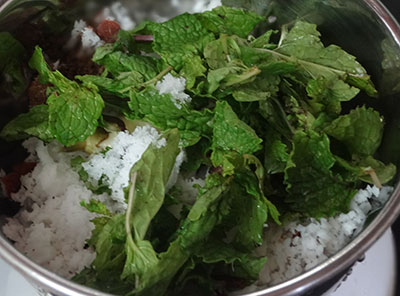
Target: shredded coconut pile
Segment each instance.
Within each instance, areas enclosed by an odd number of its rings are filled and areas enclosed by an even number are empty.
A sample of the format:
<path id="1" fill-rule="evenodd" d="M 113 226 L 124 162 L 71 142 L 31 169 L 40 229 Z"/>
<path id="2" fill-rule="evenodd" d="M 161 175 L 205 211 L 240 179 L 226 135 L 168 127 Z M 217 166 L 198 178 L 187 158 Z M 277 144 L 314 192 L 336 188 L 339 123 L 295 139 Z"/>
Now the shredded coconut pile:
<path id="1" fill-rule="evenodd" d="M 191 97 L 184 92 L 186 84 L 185 78 L 181 77 L 175 77 L 169 73 L 163 77 L 163 79 L 156 84 L 156 88 L 160 94 L 170 94 L 173 102 L 175 106 L 179 109 L 181 109 L 183 105 L 187 104 L 191 102 Z"/>
<path id="2" fill-rule="evenodd" d="M 268 260 L 261 273 L 258 285 L 274 285 L 294 277 L 304 272 L 321 263 L 339 251 L 344 247 L 362 230 L 367 218 L 370 213 L 384 205 L 393 189 L 392 187 L 384 187 L 380 190 L 376 187 L 367 186 L 366 190 L 360 190 L 351 203 L 350 212 L 327 219 L 323 218 L 319 221 L 311 218 L 303 223 L 293 222 L 283 227 L 267 227 L 265 234 L 265 238 L 264 245 L 257 250 L 257 255 L 267 256 Z"/>
<path id="3" fill-rule="evenodd" d="M 110 205 L 110 196 L 106 193 L 98 195 L 87 189 L 86 185 L 81 181 L 79 175 L 71 167 L 71 160 L 80 156 L 88 159 L 83 165 L 93 180 L 98 180 L 104 175 L 103 180 L 108 182 L 112 190 L 112 198 L 118 200 L 117 204 L 109 209 L 119 211 L 125 204 L 122 189 L 128 185 L 130 169 L 140 158 L 149 145 L 153 144 L 158 148 L 165 146 L 166 142 L 155 129 L 150 126 L 136 127 L 132 134 L 125 132 L 119 132 L 110 143 L 112 147 L 105 153 L 101 153 L 89 156 L 81 152 L 64 152 L 62 147 L 55 142 L 45 145 L 42 141 L 32 138 L 24 142 L 24 146 L 30 154 L 28 161 L 38 163 L 33 171 L 21 178 L 21 188 L 18 193 L 11 195 L 12 199 L 21 203 L 23 209 L 3 226 L 3 232 L 10 239 L 15 242 L 15 247 L 34 261 L 46 268 L 62 276 L 69 278 L 91 264 L 95 257 L 94 250 L 84 248 L 87 240 L 91 237 L 91 233 L 94 227 L 89 221 L 96 216 L 80 205 L 82 201 L 88 202 L 93 198 Z M 175 166 L 175 174 L 179 173 L 179 168 L 184 158 L 183 151 Z"/>
<path id="4" fill-rule="evenodd" d="M 33 138 L 26 141 L 23 145 L 30 151 L 37 151 L 31 154 L 30 160 L 38 162 L 33 171 L 21 178 L 21 188 L 18 193 L 12 194 L 12 198 L 23 205 L 23 209 L 3 226 L 3 231 L 6 236 L 15 242 L 15 247 L 37 263 L 50 270 L 54 271 L 60 275 L 69 278 L 90 264 L 96 256 L 91 249 L 84 249 L 86 240 L 90 238 L 93 224 L 88 222 L 95 216 L 80 205 L 80 201 L 88 201 L 93 195 L 80 180 L 78 174 L 72 170 L 69 165 L 71 159 L 79 154 L 73 153 L 56 153 L 62 148 L 53 142 L 46 146 L 39 140 Z"/>
<path id="5" fill-rule="evenodd" d="M 129 172 L 133 165 L 139 160 L 150 144 L 155 145 L 158 149 L 166 145 L 166 140 L 159 135 L 156 129 L 150 126 L 144 126 L 142 127 L 137 127 L 132 134 L 125 132 L 121 132 L 113 139 L 111 147 L 107 152 L 94 155 L 86 162 L 82 164 L 83 167 L 88 174 L 92 181 L 94 181 L 102 179 L 103 183 L 109 186 L 112 192 L 111 198 L 123 206 L 125 206 L 124 195 L 123 189 L 129 185 Z"/>

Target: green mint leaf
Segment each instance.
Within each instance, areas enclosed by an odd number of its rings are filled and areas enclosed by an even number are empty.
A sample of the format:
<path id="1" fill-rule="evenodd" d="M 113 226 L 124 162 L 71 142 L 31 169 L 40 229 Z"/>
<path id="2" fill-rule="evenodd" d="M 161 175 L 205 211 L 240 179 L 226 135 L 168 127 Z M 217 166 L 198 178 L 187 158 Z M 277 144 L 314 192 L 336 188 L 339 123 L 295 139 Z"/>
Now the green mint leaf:
<path id="1" fill-rule="evenodd" d="M 237 233 L 235 239 L 235 245 L 239 245 L 242 250 L 252 251 L 256 246 L 262 245 L 262 235 L 264 227 L 268 217 L 268 207 L 260 191 L 258 181 L 255 175 L 248 171 L 247 172 L 237 173 L 235 175 L 235 181 L 240 187 L 239 191 L 235 195 L 235 201 L 232 201 L 232 212 L 234 216 L 236 216 Z"/>
<path id="2" fill-rule="evenodd" d="M 286 144 L 282 142 L 279 135 L 275 132 L 270 129 L 267 134 L 264 147 L 265 147 L 265 152 L 264 165 L 266 170 L 268 174 L 272 174 L 283 173 L 286 167 L 289 157 L 288 148 Z"/>
<path id="3" fill-rule="evenodd" d="M 271 44 L 270 42 L 271 36 L 274 34 L 276 34 L 280 31 L 274 30 L 268 30 L 263 34 L 250 42 L 250 46 L 254 48 L 262 48 L 273 49 L 277 46 L 275 44 Z"/>
<path id="4" fill-rule="evenodd" d="M 10 141 L 24 139 L 30 136 L 34 136 L 39 138 L 44 141 L 48 142 L 52 140 L 53 136 L 50 130 L 48 119 L 49 115 L 49 109 L 47 105 L 38 105 L 31 108 L 29 112 L 21 114 L 16 118 L 8 123 L 3 129 L 0 133 L 0 137 Z"/>
<path id="5" fill-rule="evenodd" d="M 289 194 L 284 200 L 290 207 L 294 211 L 318 218 L 326 216 L 332 216 L 338 213 L 348 211 L 349 204 L 355 193 L 353 186 L 344 182 L 341 176 L 333 173 L 331 169 L 335 163 L 335 158 L 331 152 L 329 139 L 325 134 L 320 135 L 312 131 L 306 132 L 297 132 L 293 138 L 293 151 L 291 152 L 289 161 L 285 171 L 285 182 Z"/>
<path id="6" fill-rule="evenodd" d="M 177 233 L 177 237 L 170 245 L 166 252 L 159 254 L 159 260 L 157 264 L 152 266 L 150 270 L 139 279 L 139 286 L 136 291 L 137 295 L 163 295 L 172 279 L 178 271 L 195 251 L 201 246 L 200 242 L 206 240 L 218 221 L 218 211 L 215 210 L 223 196 L 223 194 L 229 187 L 230 180 L 214 175 L 209 176 L 206 181 L 206 186 L 200 190 L 195 204 L 191 210 L 188 217 L 184 221 L 180 229 Z M 197 203 L 210 205 L 210 207 L 196 206 Z"/>
<path id="7" fill-rule="evenodd" d="M 179 151 L 178 145 L 179 143 L 179 135 L 177 130 L 172 130 L 165 135 L 167 142 L 166 146 L 159 148 L 151 146 L 147 149 L 140 160 L 132 167 L 132 172 L 137 172 L 136 190 L 134 202 L 132 210 L 132 223 L 135 233 L 135 240 L 143 240 L 151 221 L 162 206 L 164 199 L 165 191 L 165 187 L 170 175 Z"/>
<path id="8" fill-rule="evenodd" d="M 269 123 L 269 125 L 281 134 L 286 138 L 291 139 L 295 129 L 294 129 L 289 121 L 286 113 L 280 101 L 276 99 L 272 98 L 269 100 L 260 101 L 259 106 L 259 112 L 262 117 Z"/>
<path id="9" fill-rule="evenodd" d="M 41 48 L 37 47 L 29 63 L 30 66 L 39 72 L 39 80 L 43 83 L 50 83 L 55 86 L 47 100 L 49 117 L 49 123 L 50 131 L 59 142 L 66 146 L 71 146 L 78 142 L 84 141 L 86 138 L 94 133 L 98 125 L 98 121 L 101 115 L 104 105 L 103 100 L 97 91 L 97 88 L 93 85 L 81 86 L 77 83 L 66 78 L 58 71 L 52 72 L 44 59 Z"/>
<path id="10" fill-rule="evenodd" d="M 391 181 L 394 177 L 397 171 L 397 169 L 395 165 L 391 163 L 387 165 L 380 161 L 375 159 L 371 156 L 370 156 L 357 162 L 356 163 L 363 168 L 363 175 L 360 176 L 360 179 L 365 182 L 372 184 L 374 184 L 374 180 L 371 176 L 370 170 L 372 169 L 381 184 L 385 184 Z"/>
<path id="11" fill-rule="evenodd" d="M 331 45 L 325 48 L 320 39 L 320 34 L 316 29 L 316 25 L 301 21 L 297 21 L 293 28 L 288 32 L 283 31 L 279 46 L 276 50 L 278 53 L 292 56 L 298 59 L 299 65 L 315 77 L 321 76 L 325 77 L 335 75 L 340 77 L 346 80 L 347 76 L 351 78 L 348 82 L 366 91 L 370 95 L 375 96 L 376 92 L 371 81 L 364 68 L 356 61 L 355 57 L 347 53 L 339 47 L 335 45 Z M 365 82 L 363 86 L 361 82 Z"/>
<path id="12" fill-rule="evenodd" d="M 130 83 L 128 79 L 122 80 L 115 79 L 99 76 L 93 75 L 89 75 L 79 76 L 74 77 L 81 81 L 85 85 L 96 85 L 101 93 L 115 95 L 124 98 L 128 96 L 130 88 L 134 85 L 136 85 L 143 82 L 139 80 L 133 81 L 134 83 Z M 131 77 L 134 78 L 133 74 Z"/>
<path id="13" fill-rule="evenodd" d="M 159 63 L 155 58 L 133 54 L 129 54 L 119 51 L 115 51 L 109 48 L 111 45 L 106 44 L 105 47 L 99 47 L 96 51 L 93 57 L 93 61 L 100 65 L 103 65 L 107 71 L 111 73 L 113 77 L 119 80 L 120 75 L 129 76 L 129 75 L 140 76 L 144 82 L 153 78 L 161 71 Z"/>
<path id="14" fill-rule="evenodd" d="M 220 6 L 210 11 L 206 11 L 200 14 L 196 14 L 198 18 L 204 27 L 208 30 L 216 34 L 221 34 L 236 35 L 240 37 L 245 38 L 251 33 L 256 25 L 261 22 L 264 18 L 254 12 L 242 10 L 224 6 Z"/>
<path id="15" fill-rule="evenodd" d="M 324 111 L 330 113 L 340 114 L 341 110 L 341 106 L 340 102 L 349 101 L 355 97 L 359 93 L 359 89 L 352 87 L 343 81 L 335 77 L 329 79 L 322 77 L 317 78 L 309 81 L 306 89 L 308 96 L 312 98 L 309 102 L 315 114 L 319 114 L 319 113 Z"/>
<path id="16" fill-rule="evenodd" d="M 154 51 L 160 55 L 170 66 L 174 67 L 175 71 L 180 71 L 184 65 L 184 61 L 202 53 L 205 45 L 206 44 L 214 39 L 214 35 L 207 30 L 198 19 L 196 15 L 191 15 L 186 13 L 173 18 L 166 22 L 160 24 L 156 23 L 148 23 L 147 27 L 153 34 L 154 38 L 153 47 Z"/>
<path id="17" fill-rule="evenodd" d="M 122 270 L 126 258 L 125 247 L 126 236 L 125 225 L 125 214 L 118 214 L 106 221 L 106 224 L 101 226 L 94 240 L 91 238 L 96 250 L 96 257 L 92 264 L 93 267 L 96 272 L 96 277 L 98 281 L 107 280 L 111 273 L 117 270 Z"/>
<path id="18" fill-rule="evenodd" d="M 223 34 L 219 39 L 211 41 L 205 46 L 203 54 L 210 69 L 217 69 L 229 66 L 234 66 L 235 64 L 240 67 L 241 61 L 240 62 L 241 55 L 241 50 L 234 37 Z"/>
<path id="19" fill-rule="evenodd" d="M 185 77 L 186 81 L 186 89 L 191 89 L 194 87 L 197 78 L 206 76 L 205 74 L 207 70 L 203 64 L 203 61 L 200 56 L 194 56 L 190 58 L 186 58 L 184 61 L 184 65 L 179 73 L 181 76 Z"/>
<path id="20" fill-rule="evenodd" d="M 351 110 L 349 114 L 341 116 L 332 122 L 325 130 L 326 133 L 336 139 L 344 143 L 348 149 L 350 153 L 365 156 L 373 155 L 380 145 L 382 137 L 384 124 L 383 120 L 379 113 L 370 108 L 364 106 Z"/>
<path id="21" fill-rule="evenodd" d="M 258 258 L 254 257 L 246 252 L 242 252 L 235 249 L 231 244 L 227 244 L 215 238 L 206 243 L 203 248 L 200 252 L 196 253 L 196 256 L 200 257 L 203 262 L 210 264 L 214 263 L 223 262 L 232 268 L 234 274 L 237 275 L 239 271 L 241 274 L 241 278 L 252 280 L 258 280 L 259 274 L 267 259 L 266 257 Z"/>
<path id="22" fill-rule="evenodd" d="M 280 77 L 277 75 L 270 75 L 263 72 L 257 76 L 254 82 L 248 83 L 246 85 L 235 87 L 232 92 L 234 99 L 240 102 L 246 102 L 261 101 L 276 97 L 279 91 L 279 85 L 281 81 Z"/>
<path id="23" fill-rule="evenodd" d="M 142 118 L 143 120 L 151 122 L 156 127 L 165 130 L 176 128 L 179 130 L 181 137 L 182 145 L 185 147 L 191 146 L 195 144 L 200 140 L 201 136 L 207 136 L 211 134 L 211 129 L 208 124 L 212 119 L 213 114 L 210 110 L 206 109 L 202 111 L 191 110 L 189 106 L 183 105 L 179 108 L 174 104 L 174 100 L 170 94 L 160 94 L 156 88 L 149 86 L 140 92 L 131 92 L 129 106 L 133 113 L 133 117 Z"/>
<path id="24" fill-rule="evenodd" d="M 391 181 L 395 175 L 397 170 L 396 166 L 392 164 L 385 164 L 381 161 L 377 160 L 371 156 L 368 156 L 364 158 L 356 157 L 351 161 L 347 161 L 339 157 L 336 157 L 338 164 L 348 171 L 353 179 L 358 179 L 365 182 L 379 186 L 387 183 Z"/>
<path id="25" fill-rule="evenodd" d="M 103 203 L 97 200 L 91 199 L 88 203 L 84 201 L 80 202 L 81 206 L 85 207 L 90 212 L 99 214 L 111 217 L 112 215 L 111 213 Z"/>
<path id="26" fill-rule="evenodd" d="M 206 182 L 206 186 L 200 189 L 199 193 L 199 197 L 196 202 L 193 206 L 188 216 L 189 221 L 195 221 L 199 220 L 202 215 L 208 210 L 211 204 L 215 202 L 215 199 L 221 195 L 226 189 L 224 186 L 220 186 L 222 177 L 217 174 L 212 174 L 207 178 Z"/>
<path id="27" fill-rule="evenodd" d="M 266 58 L 270 59 L 270 55 L 279 60 L 292 63 L 295 62 L 298 66 L 299 74 L 306 78 L 307 80 L 322 77 L 326 79 L 332 79 L 336 77 L 353 86 L 363 90 L 370 96 L 376 96 L 377 92 L 365 69 L 356 61 L 355 57 L 349 54 L 336 45 L 330 45 L 325 48 L 320 39 L 320 34 L 316 29 L 316 25 L 301 21 L 297 21 L 292 29 L 288 32 L 286 27 L 282 28 L 281 39 L 276 49 L 256 48 L 254 50 L 265 54 Z"/>
<path id="28" fill-rule="evenodd" d="M 252 154 L 261 149 L 261 145 L 262 141 L 251 127 L 239 119 L 227 102 L 217 102 L 215 109 L 215 117 L 213 125 L 213 140 L 212 145 L 213 149 L 218 149 L 226 151 L 235 151 L 241 154 Z"/>

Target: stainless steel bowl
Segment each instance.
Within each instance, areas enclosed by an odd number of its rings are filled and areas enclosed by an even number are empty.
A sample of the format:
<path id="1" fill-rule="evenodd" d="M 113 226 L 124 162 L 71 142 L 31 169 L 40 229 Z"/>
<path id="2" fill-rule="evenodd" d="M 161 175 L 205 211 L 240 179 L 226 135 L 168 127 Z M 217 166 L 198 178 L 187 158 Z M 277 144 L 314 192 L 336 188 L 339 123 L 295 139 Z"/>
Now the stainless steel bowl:
<path id="1" fill-rule="evenodd" d="M 400 27 L 384 6 L 377 0 L 280 0 L 274 1 L 252 0 L 248 1 L 230 0 L 231 3 L 245 3 L 261 13 L 276 12 L 278 23 L 286 23 L 298 17 L 318 24 L 328 42 L 332 41 L 358 57 L 372 75 L 382 96 L 378 101 L 369 102 L 385 116 L 387 122 L 383 144 L 379 152 L 381 159 L 400 165 L 400 143 L 397 144 L 391 140 L 400 138 L 400 105 L 396 100 L 400 95 L 400 64 Z M 400 212 L 400 185 L 397 181 L 395 189 L 386 205 L 355 239 L 338 253 L 323 263 L 303 274 L 276 286 L 264 288 L 246 295 L 252 296 L 265 295 L 298 295 L 311 290 L 322 283 L 334 278 L 347 269 L 362 256 L 367 249 L 390 227 Z M 0 256 L 37 287 L 50 293 L 69 296 L 109 295 L 74 283 L 58 276 L 36 264 L 19 252 L 0 233 Z M 0 1 L 0 30 L 16 28 L 24 30 L 20 25 L 24 19 L 31 17 L 40 9 L 48 4 L 47 1 L 11 0 L 9 1 Z M 184 11 L 189 11 L 201 1 L 180 1 L 180 6 L 172 5 L 175 1 L 154 0 L 150 1 L 122 1 L 133 9 L 137 18 L 142 18 L 147 16 L 168 18 Z M 75 1 L 73 5 L 82 7 L 76 13 L 88 14 L 106 5 L 108 1 L 97 1 L 88 11 L 85 1 Z M 15 107 L 3 104 L 0 109 L 1 116 L 6 116 L 8 110 Z M 383 60 L 385 67 L 381 67 Z"/>

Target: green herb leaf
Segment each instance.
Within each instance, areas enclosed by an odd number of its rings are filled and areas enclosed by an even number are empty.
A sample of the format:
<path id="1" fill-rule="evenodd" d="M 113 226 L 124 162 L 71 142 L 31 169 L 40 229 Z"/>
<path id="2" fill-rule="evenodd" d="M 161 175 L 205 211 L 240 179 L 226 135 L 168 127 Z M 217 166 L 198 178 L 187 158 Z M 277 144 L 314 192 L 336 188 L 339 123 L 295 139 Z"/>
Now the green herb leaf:
<path id="1" fill-rule="evenodd" d="M 350 153 L 365 156 L 373 155 L 375 153 L 381 142 L 383 131 L 384 122 L 378 112 L 364 106 L 352 110 L 349 114 L 341 116 L 332 122 L 325 130 L 327 134 L 344 143 L 348 149 Z"/>
<path id="2" fill-rule="evenodd" d="M 346 79 L 350 77 L 352 78 L 347 82 L 353 85 L 364 90 L 371 96 L 375 96 L 377 93 L 364 68 L 356 61 L 355 57 L 345 52 L 339 47 L 335 45 L 331 45 L 325 48 L 320 39 L 320 34 L 316 29 L 316 25 L 301 21 L 297 21 L 292 29 L 288 32 L 283 31 L 280 43 L 276 51 L 282 54 L 289 55 L 298 59 L 297 61 L 302 68 L 309 72 L 309 74 L 315 77 L 327 77 L 334 75 Z"/>
<path id="3" fill-rule="evenodd" d="M 335 163 L 335 159 L 330 150 L 330 143 L 328 137 L 324 134 L 319 136 L 316 132 L 309 131 L 308 133 L 298 132 L 294 135 L 293 142 L 293 150 L 290 155 L 290 159 L 285 171 L 285 182 L 289 196 L 285 198 L 285 202 L 288 203 L 292 210 L 300 212 L 316 218 L 327 216 L 332 216 L 338 213 L 347 211 L 351 200 L 356 192 L 352 185 L 343 181 L 341 176 L 333 173 L 331 169 Z"/>
<path id="4" fill-rule="evenodd" d="M 166 62 L 168 64 L 174 67 L 175 71 L 180 71 L 184 65 L 184 62 L 201 53 L 206 43 L 214 39 L 214 35 L 205 28 L 195 15 L 186 14 L 182 14 L 166 22 L 160 24 L 156 23 L 148 23 L 147 27 L 153 34 L 154 38 L 153 47 L 154 51 L 160 55 Z"/>
<path id="5" fill-rule="evenodd" d="M 91 85 L 83 87 L 73 81 L 68 80 L 58 71 L 52 72 L 44 59 L 41 48 L 37 47 L 30 61 L 29 65 L 39 72 L 39 80 L 43 83 L 51 83 L 55 86 L 47 100 L 49 117 L 49 123 L 50 131 L 59 142 L 67 146 L 70 146 L 78 142 L 84 141 L 86 138 L 94 133 L 98 125 L 98 121 L 101 115 L 104 105 L 103 99 L 99 95 L 95 86 Z"/>
<path id="6" fill-rule="evenodd" d="M 319 77 L 319 78 L 309 81 L 306 89 L 308 95 L 313 99 L 308 102 L 312 107 L 314 114 L 318 114 L 323 111 L 331 113 L 340 114 L 341 110 L 341 102 L 348 101 L 352 99 L 359 93 L 359 89 L 350 86 L 343 81 L 337 78 L 327 79 L 323 77 Z"/>
<path id="7" fill-rule="evenodd" d="M 178 145 L 179 143 L 179 135 L 177 130 L 172 130 L 165 135 L 168 144 L 164 147 L 158 148 L 150 146 L 145 152 L 140 160 L 133 167 L 132 172 L 137 172 L 138 175 L 136 183 L 136 187 L 135 200 L 132 209 L 132 223 L 135 233 L 135 240 L 143 240 L 151 221 L 154 217 L 162 205 L 164 200 L 165 191 L 165 187 L 170 175 L 179 151 Z"/>
<path id="8" fill-rule="evenodd" d="M 182 144 L 185 147 L 194 145 L 200 140 L 201 136 L 206 136 L 211 134 L 211 129 L 207 123 L 211 121 L 213 113 L 207 109 L 200 111 L 192 110 L 189 106 L 183 105 L 179 109 L 174 103 L 172 96 L 169 94 L 160 94 L 156 88 L 149 86 L 141 92 L 131 92 L 130 97 L 129 108 L 134 112 L 134 116 L 150 122 L 156 127 L 165 130 L 176 128 L 179 130 L 181 136 Z"/>
<path id="9" fill-rule="evenodd" d="M 211 240 L 213 241 L 208 241 L 205 245 L 203 249 L 195 255 L 201 258 L 203 262 L 210 264 L 214 263 L 223 262 L 231 267 L 232 267 L 234 275 L 236 269 L 240 269 L 242 278 L 254 280 L 258 279 L 260 271 L 268 259 L 266 257 L 258 258 L 254 257 L 246 252 L 242 252 L 234 249 L 231 244 L 227 244 L 216 239 Z"/>
<path id="10" fill-rule="evenodd" d="M 256 25 L 261 22 L 264 18 L 254 12 L 222 6 L 220 6 L 210 11 L 206 11 L 203 13 L 196 15 L 204 27 L 210 31 L 216 34 L 221 34 L 236 35 L 240 37 L 245 38 L 251 33 Z"/>
<path id="11" fill-rule="evenodd" d="M 252 154 L 261 149 L 261 145 L 262 141 L 251 127 L 239 119 L 227 102 L 217 102 L 215 109 L 215 117 L 213 125 L 213 140 L 212 145 L 213 149 L 221 149 L 225 151 L 235 151 L 241 154 Z"/>
<path id="12" fill-rule="evenodd" d="M 31 108 L 29 112 L 21 114 L 16 118 L 7 124 L 0 133 L 0 137 L 10 141 L 14 140 L 18 140 L 26 138 L 30 136 L 34 136 L 39 138 L 44 141 L 48 142 L 52 140 L 53 138 L 49 125 L 48 121 L 49 113 L 49 109 L 47 105 L 38 105 Z"/>
<path id="13" fill-rule="evenodd" d="M 228 188 L 230 180 L 214 175 L 209 176 L 206 181 L 206 186 L 200 190 L 195 204 L 188 215 L 177 234 L 177 238 L 171 243 L 167 251 L 160 254 L 158 263 L 150 270 L 139 279 L 139 286 L 136 291 L 137 295 L 147 295 L 150 293 L 153 295 L 163 295 L 173 277 L 189 258 L 192 253 L 199 247 L 199 243 L 204 241 L 218 222 L 218 212 L 216 208 L 224 193 Z M 209 207 L 196 206 L 197 202 L 204 205 L 204 202 L 212 206 Z"/>
<path id="14" fill-rule="evenodd" d="M 88 203 L 84 201 L 80 202 L 81 206 L 85 207 L 90 212 L 99 214 L 111 217 L 112 215 L 105 205 L 105 204 L 97 200 L 93 199 L 91 199 Z"/>

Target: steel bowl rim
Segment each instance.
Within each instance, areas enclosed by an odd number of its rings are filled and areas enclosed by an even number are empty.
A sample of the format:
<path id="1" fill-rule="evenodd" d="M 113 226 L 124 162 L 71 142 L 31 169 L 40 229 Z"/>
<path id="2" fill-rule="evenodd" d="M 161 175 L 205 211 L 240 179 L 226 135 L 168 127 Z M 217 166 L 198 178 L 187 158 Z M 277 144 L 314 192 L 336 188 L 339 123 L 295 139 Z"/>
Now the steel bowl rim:
<path id="1" fill-rule="evenodd" d="M 251 293 L 243 294 L 243 296 L 261 296 L 265 295 L 272 296 L 294 296 L 300 293 L 307 291 L 319 283 L 326 281 L 348 268 L 362 256 L 384 233 L 394 222 L 400 213 L 400 183 L 398 183 L 385 206 L 375 219 L 353 240 L 344 248 L 321 264 L 302 274 L 292 279 L 272 287 L 267 288 Z M 60 295 L 73 296 L 114 296 L 91 288 L 77 284 L 71 281 L 59 276 L 35 263 L 21 253 L 9 243 L 6 238 L 0 235 L 0 257 L 4 260 L 13 268 L 29 280 L 40 288 L 44 288 L 46 291 Z M 385 6 L 378 0 L 362 0 L 377 16 L 389 31 L 391 36 L 400 50 L 400 26 Z M 0 7 L 0 12 L 9 4 L 14 0 L 7 0 Z"/>

